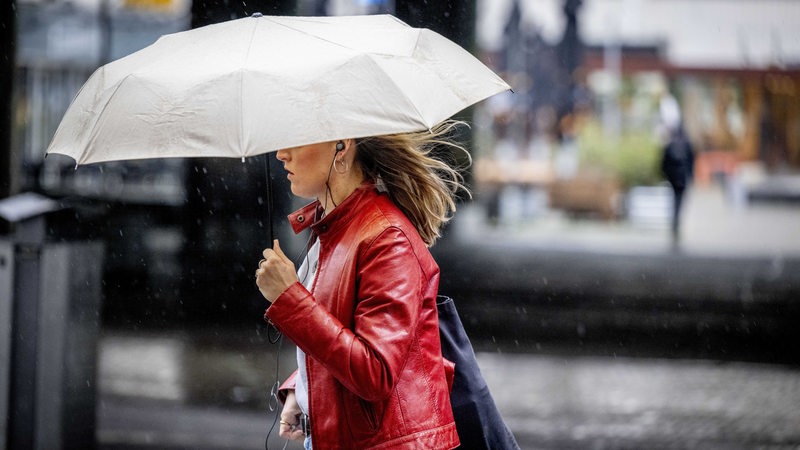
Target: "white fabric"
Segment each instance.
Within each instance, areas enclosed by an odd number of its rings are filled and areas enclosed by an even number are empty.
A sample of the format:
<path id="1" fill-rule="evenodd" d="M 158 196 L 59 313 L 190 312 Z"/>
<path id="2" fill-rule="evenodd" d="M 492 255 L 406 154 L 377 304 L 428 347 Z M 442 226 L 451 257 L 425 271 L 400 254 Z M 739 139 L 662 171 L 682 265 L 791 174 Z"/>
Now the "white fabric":
<path id="1" fill-rule="evenodd" d="M 311 143 L 429 129 L 465 108 L 492 95 L 509 89 L 509 85 L 464 49 L 431 30 L 414 28 L 389 15 L 338 17 L 299 17 L 267 16 L 242 18 L 164 36 L 152 45 L 102 67 L 91 76 L 68 109 L 47 152 L 69 155 L 79 164 L 105 161 L 165 157 L 245 157 Z"/>
<path id="2" fill-rule="evenodd" d="M 305 353 L 299 348 L 297 348 L 296 356 L 298 367 L 298 375 L 295 382 L 295 393 L 298 404 L 303 413 L 308 414 L 308 380 L 306 368 L 306 360 Z M 311 291 L 316 275 L 319 258 L 320 247 L 319 240 L 316 240 L 309 250 L 307 255 L 298 271 L 298 277 L 301 283 L 310 291 Z"/>

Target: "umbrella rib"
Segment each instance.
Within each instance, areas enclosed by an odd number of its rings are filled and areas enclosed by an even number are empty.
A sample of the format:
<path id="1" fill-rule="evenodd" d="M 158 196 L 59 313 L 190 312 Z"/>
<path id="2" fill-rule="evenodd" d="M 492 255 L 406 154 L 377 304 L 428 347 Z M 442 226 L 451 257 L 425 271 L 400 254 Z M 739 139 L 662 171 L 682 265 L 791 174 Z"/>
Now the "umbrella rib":
<path id="1" fill-rule="evenodd" d="M 404 90 L 400 90 L 403 94 L 408 100 L 412 105 L 417 115 L 423 119 L 423 123 L 427 128 L 429 132 L 432 132 L 431 128 L 433 124 L 428 125 L 424 116 L 417 106 L 407 95 Z M 419 40 L 421 39 L 422 33 L 421 31 L 417 31 L 416 38 L 413 48 L 414 48 L 414 52 L 411 54 L 415 53 L 418 48 L 419 44 Z M 392 81 L 396 86 L 397 84 L 393 78 Z"/>
<path id="2" fill-rule="evenodd" d="M 238 99 L 239 99 L 239 112 L 238 110 L 239 118 L 239 151 L 243 159 L 247 155 L 248 151 L 245 147 L 244 138 L 245 140 L 244 109 L 244 70 L 239 70 L 239 87 L 240 91 Z M 255 39 L 256 31 L 259 25 L 259 21 L 257 19 L 251 30 L 250 38 L 247 46 L 247 50 L 244 59 L 245 63 L 250 60 L 251 51 L 253 47 L 253 43 Z"/>
<path id="3" fill-rule="evenodd" d="M 402 95 L 407 101 L 411 106 L 422 124 L 430 133 L 433 124 L 428 124 L 426 119 L 420 110 L 415 102 L 413 101 L 402 87 L 398 85 L 394 78 L 390 76 L 385 72 L 383 72 L 386 78 L 395 86 L 397 91 L 401 93 Z M 375 64 L 379 65 L 375 58 L 372 54 L 368 54 L 369 59 Z"/>
<path id="4" fill-rule="evenodd" d="M 299 28 L 272 19 L 268 16 L 264 16 L 261 18 L 269 20 L 273 23 L 277 25 L 305 35 L 315 39 L 329 43 L 345 49 L 352 50 L 357 50 L 352 47 L 344 45 L 342 43 L 327 39 Z M 403 21 L 397 20 L 400 23 L 406 25 Z"/>
<path id="5" fill-rule="evenodd" d="M 133 76 L 132 74 L 126 74 L 123 78 L 114 88 L 113 92 L 109 95 L 106 102 L 102 106 L 99 113 L 95 114 L 89 132 L 87 142 L 94 143 L 98 137 L 97 127 L 104 112 L 115 97 L 117 92 L 119 91 L 125 82 L 127 80 Z M 92 158 L 90 157 L 97 152 L 98 148 L 93 144 L 86 146 L 91 151 L 85 152 L 82 156 L 81 161 L 76 162 L 79 164 L 83 164 Z M 102 69 L 105 73 L 105 68 Z"/>

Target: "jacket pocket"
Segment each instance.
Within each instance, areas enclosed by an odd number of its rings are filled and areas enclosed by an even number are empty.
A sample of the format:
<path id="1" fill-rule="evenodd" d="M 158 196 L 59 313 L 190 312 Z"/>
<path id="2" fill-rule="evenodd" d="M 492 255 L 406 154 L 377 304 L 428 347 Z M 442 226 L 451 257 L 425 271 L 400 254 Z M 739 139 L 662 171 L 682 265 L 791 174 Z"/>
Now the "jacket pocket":
<path id="1" fill-rule="evenodd" d="M 359 398 L 357 401 L 364 418 L 370 429 L 370 430 L 378 430 L 380 421 L 376 414 L 375 409 L 371 403 Z"/>
<path id="2" fill-rule="evenodd" d="M 348 391 L 342 392 L 343 405 L 351 435 L 358 441 L 367 441 L 373 438 L 377 432 L 381 429 L 382 419 L 383 421 L 382 412 L 386 406 L 381 402 L 370 402 L 363 399 Z"/>

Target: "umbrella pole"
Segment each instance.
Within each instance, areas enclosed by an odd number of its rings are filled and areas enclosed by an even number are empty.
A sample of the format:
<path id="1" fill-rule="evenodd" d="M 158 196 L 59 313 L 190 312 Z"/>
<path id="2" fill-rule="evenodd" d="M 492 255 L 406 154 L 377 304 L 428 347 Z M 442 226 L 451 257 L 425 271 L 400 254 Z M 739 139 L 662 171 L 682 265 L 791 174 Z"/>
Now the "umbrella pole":
<path id="1" fill-rule="evenodd" d="M 271 249 L 275 238 L 273 226 L 273 191 L 271 169 L 269 162 L 269 156 L 265 153 L 264 159 L 266 182 L 267 198 L 266 202 L 268 215 L 267 222 L 269 238 L 270 237 L 268 245 Z"/>

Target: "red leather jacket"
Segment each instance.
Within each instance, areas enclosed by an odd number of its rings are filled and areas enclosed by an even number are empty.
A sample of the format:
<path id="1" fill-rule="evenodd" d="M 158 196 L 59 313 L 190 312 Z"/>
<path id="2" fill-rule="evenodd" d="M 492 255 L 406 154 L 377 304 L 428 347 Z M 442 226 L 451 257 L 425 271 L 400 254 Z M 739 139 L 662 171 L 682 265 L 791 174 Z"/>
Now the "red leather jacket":
<path id="1" fill-rule="evenodd" d="M 405 449 L 451 449 L 459 444 L 449 399 L 449 389 L 440 347 L 436 301 L 440 270 L 414 227 L 386 194 L 379 193 L 371 183 L 365 183 L 319 222 L 311 224 L 318 203 L 313 203 L 288 216 L 296 233 L 310 226 L 320 239 L 320 256 L 316 280 L 310 293 L 298 282 L 288 288 L 267 309 L 265 317 L 306 353 L 309 385 L 309 412 L 314 450 Z"/>

